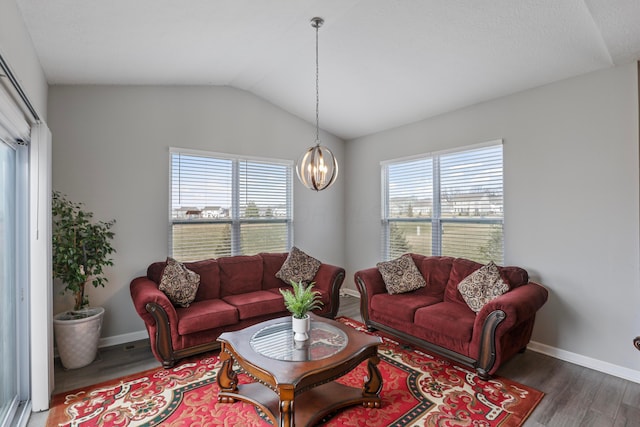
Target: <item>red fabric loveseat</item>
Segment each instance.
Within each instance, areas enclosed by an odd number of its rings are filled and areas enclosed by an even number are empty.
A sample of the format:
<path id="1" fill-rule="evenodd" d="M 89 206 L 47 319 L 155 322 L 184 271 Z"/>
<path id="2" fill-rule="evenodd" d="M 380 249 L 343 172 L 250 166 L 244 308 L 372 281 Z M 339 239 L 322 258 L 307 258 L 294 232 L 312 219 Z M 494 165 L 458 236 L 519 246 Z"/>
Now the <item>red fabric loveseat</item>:
<path id="1" fill-rule="evenodd" d="M 524 351 L 531 337 L 536 313 L 548 299 L 548 292 L 544 287 L 529 280 L 527 271 L 518 267 L 498 267 L 501 278 L 508 285 L 509 291 L 486 303 L 476 314 L 467 304 L 458 289 L 458 284 L 483 265 L 467 259 L 409 254 L 427 284 L 422 288 L 404 293 L 389 294 L 379 268 L 371 268 L 359 271 L 355 275 L 355 282 L 361 295 L 361 314 L 364 322 L 370 330 L 378 329 L 392 334 L 416 346 L 428 349 L 475 369 L 481 378 L 487 379 L 506 361 L 520 351 Z"/>
<path id="2" fill-rule="evenodd" d="M 292 288 L 275 276 L 287 258 L 288 253 L 263 253 L 253 256 L 235 256 L 184 263 L 184 266 L 200 275 L 200 282 L 194 301 L 187 307 L 174 306 L 167 296 L 158 288 L 166 262 L 155 262 L 148 267 L 146 276 L 135 278 L 129 286 L 135 309 L 143 320 L 148 332 L 153 353 L 165 368 L 173 366 L 179 359 L 220 347 L 216 339 L 222 332 L 238 330 L 269 319 L 288 315 L 279 288 Z M 314 278 L 314 289 L 320 292 L 323 306 L 314 313 L 333 319 L 337 314 L 339 306 L 339 291 L 345 272 L 343 268 L 327 264 L 321 264 Z"/>

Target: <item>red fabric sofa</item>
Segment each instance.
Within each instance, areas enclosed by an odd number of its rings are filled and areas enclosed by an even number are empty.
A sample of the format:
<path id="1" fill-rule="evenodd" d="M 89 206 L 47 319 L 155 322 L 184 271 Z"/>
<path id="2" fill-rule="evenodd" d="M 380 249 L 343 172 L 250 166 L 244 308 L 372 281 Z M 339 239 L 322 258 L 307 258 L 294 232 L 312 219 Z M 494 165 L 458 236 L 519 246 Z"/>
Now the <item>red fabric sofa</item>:
<path id="1" fill-rule="evenodd" d="M 200 283 L 194 302 L 186 308 L 174 306 L 163 292 L 158 288 L 166 262 L 155 262 L 148 267 L 146 276 L 135 278 L 130 284 L 131 296 L 136 310 L 144 322 L 148 332 L 153 353 L 164 367 L 171 367 L 181 358 L 218 348 L 217 338 L 222 332 L 237 330 L 270 319 L 289 315 L 278 289 L 291 287 L 275 276 L 286 259 L 288 253 L 262 253 L 254 256 L 235 256 L 185 263 L 186 267 L 200 275 Z M 344 268 L 322 263 L 314 279 L 314 289 L 320 292 L 323 306 L 314 312 L 325 317 L 335 318 L 339 307 L 339 290 L 345 276 Z"/>
<path id="2" fill-rule="evenodd" d="M 416 266 L 425 279 L 427 286 L 414 291 L 398 294 L 388 294 L 382 276 L 376 267 L 358 271 L 353 278 L 361 295 L 361 314 L 364 322 L 370 330 L 378 329 L 392 334 L 414 345 L 428 349 L 475 369 L 481 378 L 487 379 L 506 361 L 518 352 L 524 351 L 531 337 L 536 313 L 548 299 L 548 291 L 542 286 L 529 280 L 527 270 L 517 267 L 499 267 L 501 277 L 509 286 L 509 291 L 487 303 L 477 314 L 468 307 L 457 287 L 461 280 L 483 265 L 467 259 L 411 254 Z"/>

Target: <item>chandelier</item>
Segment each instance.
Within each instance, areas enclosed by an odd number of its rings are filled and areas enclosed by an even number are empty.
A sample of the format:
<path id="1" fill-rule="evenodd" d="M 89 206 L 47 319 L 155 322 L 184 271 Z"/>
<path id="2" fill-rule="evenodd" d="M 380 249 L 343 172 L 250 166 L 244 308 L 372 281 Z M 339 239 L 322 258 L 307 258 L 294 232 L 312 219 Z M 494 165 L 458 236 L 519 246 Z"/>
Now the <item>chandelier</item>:
<path id="1" fill-rule="evenodd" d="M 321 145 L 319 135 L 319 73 L 318 50 L 318 31 L 325 21 L 321 18 L 315 17 L 311 19 L 311 25 L 316 31 L 316 136 L 315 145 L 307 149 L 302 155 L 298 161 L 296 168 L 297 175 L 303 185 L 312 190 L 319 191 L 326 189 L 334 183 L 338 174 L 338 164 L 336 159 L 332 152 L 326 147 Z"/>

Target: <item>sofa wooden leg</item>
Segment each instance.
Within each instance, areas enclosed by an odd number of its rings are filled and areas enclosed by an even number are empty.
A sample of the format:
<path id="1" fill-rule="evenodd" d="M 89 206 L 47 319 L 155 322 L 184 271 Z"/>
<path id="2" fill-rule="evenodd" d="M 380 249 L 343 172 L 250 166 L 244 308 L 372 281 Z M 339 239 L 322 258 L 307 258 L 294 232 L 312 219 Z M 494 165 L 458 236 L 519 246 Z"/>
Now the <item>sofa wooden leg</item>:
<path id="1" fill-rule="evenodd" d="M 480 368 L 476 368 L 476 371 L 479 378 L 485 381 L 487 381 L 491 379 L 491 377 L 484 369 Z"/>

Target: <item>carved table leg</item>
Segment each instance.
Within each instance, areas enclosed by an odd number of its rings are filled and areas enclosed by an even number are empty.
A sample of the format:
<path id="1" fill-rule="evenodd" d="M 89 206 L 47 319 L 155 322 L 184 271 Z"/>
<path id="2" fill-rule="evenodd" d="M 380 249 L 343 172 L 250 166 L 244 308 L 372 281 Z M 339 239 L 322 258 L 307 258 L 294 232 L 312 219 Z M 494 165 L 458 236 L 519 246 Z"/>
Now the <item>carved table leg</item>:
<path id="1" fill-rule="evenodd" d="M 280 414 L 280 420 L 279 427 L 294 427 L 294 393 L 293 389 L 283 388 L 279 388 L 279 392 L 280 400 L 279 404 Z"/>
<path id="2" fill-rule="evenodd" d="M 363 397 L 374 397 L 378 399 L 375 401 L 371 401 L 363 402 L 363 406 L 370 408 L 378 408 L 381 406 L 381 402 L 379 398 L 379 394 L 382 388 L 382 377 L 377 366 L 380 361 L 379 357 L 376 355 L 369 358 L 367 363 L 368 377 L 363 388 Z"/>
<path id="3" fill-rule="evenodd" d="M 237 373 L 233 369 L 233 359 L 229 353 L 225 349 L 225 344 L 223 343 L 221 348 L 220 357 L 221 361 L 223 362 L 217 376 L 217 382 L 221 392 L 234 393 L 238 391 Z M 220 393 L 218 397 L 218 402 L 225 403 L 232 403 L 236 400 L 228 396 L 220 396 Z"/>

